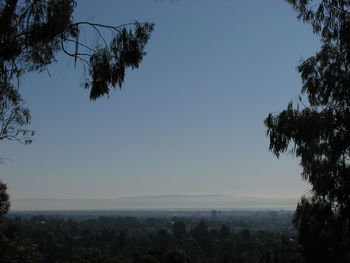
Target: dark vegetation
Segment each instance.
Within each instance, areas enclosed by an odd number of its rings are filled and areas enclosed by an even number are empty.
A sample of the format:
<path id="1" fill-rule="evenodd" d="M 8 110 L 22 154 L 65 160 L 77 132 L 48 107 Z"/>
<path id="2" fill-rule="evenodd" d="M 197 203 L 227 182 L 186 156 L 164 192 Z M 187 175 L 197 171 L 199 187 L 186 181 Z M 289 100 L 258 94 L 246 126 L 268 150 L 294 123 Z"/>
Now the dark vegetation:
<path id="1" fill-rule="evenodd" d="M 224 262 L 262 262 L 266 263 L 289 262 L 299 262 L 300 257 L 295 239 L 296 233 L 292 224 L 292 213 L 283 211 L 277 212 L 238 212 L 223 212 L 215 211 L 208 213 L 198 212 L 172 212 L 160 214 L 155 213 L 149 216 L 118 216 L 116 211 L 113 215 L 106 216 L 68 215 L 11 215 L 11 219 L 7 222 L 10 226 L 8 232 L 15 236 L 19 236 L 21 241 L 16 244 L 34 262 L 140 262 L 144 263 L 149 262 Z"/>
<path id="2" fill-rule="evenodd" d="M 117 26 L 113 25 L 106 25 L 84 21 L 74 21 L 73 13 L 77 3 L 73 0 L 0 0 L 0 141 L 4 140 L 17 141 L 27 144 L 31 143 L 34 132 L 27 128 L 31 120 L 30 110 L 24 105 L 20 90 L 19 80 L 23 74 L 30 72 L 39 72 L 46 71 L 50 74 L 47 67 L 55 61 L 57 56 L 60 52 L 73 58 L 76 64 L 81 63 L 83 70 L 82 83 L 83 87 L 90 90 L 90 99 L 95 100 L 100 97 L 109 95 L 111 88 L 122 87 L 125 79 L 125 73 L 128 68 L 137 69 L 146 53 L 144 49 L 154 28 L 154 24 L 134 22 Z M 86 29 L 92 31 L 96 36 L 94 45 L 83 41 L 80 37 L 80 31 L 86 32 Z"/>
<path id="3" fill-rule="evenodd" d="M 289 150 L 293 154 L 300 158 L 300 165 L 302 169 L 302 177 L 309 182 L 312 187 L 308 195 L 303 196 L 297 207 L 294 219 L 294 223 L 299 233 L 298 240 L 303 249 L 303 254 L 306 262 L 350 262 L 350 1 L 336 0 L 311 1 L 306 0 L 287 0 L 298 13 L 299 19 L 311 25 L 315 34 L 319 35 L 321 39 L 321 48 L 315 55 L 304 60 L 299 64 L 298 69 L 302 79 L 302 88 L 299 100 L 290 102 L 287 108 L 277 115 L 270 114 L 265 121 L 270 142 L 270 149 L 278 158 L 281 153 Z"/>

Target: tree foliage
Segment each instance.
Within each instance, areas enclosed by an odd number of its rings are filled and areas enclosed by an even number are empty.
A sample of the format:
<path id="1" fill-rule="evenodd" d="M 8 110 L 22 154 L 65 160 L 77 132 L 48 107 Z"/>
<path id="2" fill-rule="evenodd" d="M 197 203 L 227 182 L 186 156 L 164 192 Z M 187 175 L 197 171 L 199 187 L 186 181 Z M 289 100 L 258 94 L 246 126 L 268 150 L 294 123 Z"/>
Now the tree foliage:
<path id="1" fill-rule="evenodd" d="M 90 99 L 93 100 L 109 94 L 111 88 L 122 87 L 125 79 L 125 72 L 127 68 L 138 68 L 145 54 L 144 49 L 154 28 L 154 24 L 134 22 L 118 26 L 105 25 L 83 21 L 74 22 L 73 13 L 77 3 L 73 0 L 1 0 L 0 5 L 0 140 L 15 140 L 29 144 L 34 133 L 26 128 L 31 119 L 29 109 L 24 105 L 19 88 L 18 80 L 24 73 L 36 71 L 40 72 L 46 70 L 48 65 L 55 61 L 58 52 L 62 51 L 67 55 L 73 57 L 76 63 L 81 62 L 84 68 L 84 87 L 90 89 Z M 97 44 L 93 46 L 81 41 L 78 34 L 86 27 L 91 28 L 97 35 Z M 107 31 L 111 31 L 114 35 L 110 40 L 105 37 Z"/>
<path id="2" fill-rule="evenodd" d="M 309 248 L 303 240 L 306 229 L 314 238 L 327 228 L 325 220 L 334 220 L 341 229 L 349 249 L 350 246 L 350 110 L 350 1 L 336 0 L 313 1 L 307 0 L 287 0 L 298 13 L 298 18 L 304 22 L 311 24 L 314 33 L 320 35 L 322 44 L 319 51 L 299 64 L 298 69 L 302 79 L 301 95 L 298 102 L 290 102 L 287 108 L 278 114 L 271 114 L 265 119 L 265 123 L 270 141 L 270 150 L 278 157 L 282 153 L 290 149 L 293 154 L 300 158 L 300 164 L 302 168 L 302 177 L 312 185 L 311 198 L 305 198 L 299 203 L 295 217 L 295 224 L 299 230 L 301 243 L 304 244 L 304 251 Z M 303 227 L 311 217 L 313 221 L 309 221 L 310 228 Z M 322 249 L 321 243 L 318 251 L 327 251 Z M 339 262 L 345 262 L 344 256 Z M 330 249 L 330 242 L 326 249 Z M 308 100 L 304 104 L 303 100 Z M 321 213 L 323 217 L 319 217 Z"/>
<path id="3" fill-rule="evenodd" d="M 5 184 L 0 181 L 0 222 L 1 224 L 1 220 L 4 215 L 7 214 L 8 211 L 10 207 L 9 198 L 9 197 L 6 191 L 7 189 L 7 188 L 6 184 Z"/>
<path id="4" fill-rule="evenodd" d="M 0 141 L 6 139 L 12 141 L 19 141 L 28 144 L 32 142 L 32 136 L 34 135 L 34 131 L 29 130 L 24 127 L 29 124 L 31 118 L 29 109 L 23 105 L 23 100 L 18 90 L 11 83 L 7 83 L 2 86 L 0 92 Z"/>
<path id="5" fill-rule="evenodd" d="M 8 212 L 10 207 L 9 196 L 6 191 L 8 186 L 0 181 L 0 256 L 1 262 L 11 263 L 22 262 L 38 262 L 38 255 L 30 248 L 23 246 L 22 241 L 19 234 L 19 229 L 18 225 L 14 222 L 9 222 L 5 216 Z"/>
<path id="6" fill-rule="evenodd" d="M 346 254 L 348 250 L 346 236 L 346 229 L 340 218 L 333 211 L 332 203 L 324 199 L 313 196 L 309 198 L 302 198 L 298 206 L 294 216 L 294 224 L 298 231 L 299 235 L 298 239 L 299 243 L 303 248 L 303 254 L 306 262 L 349 262 L 345 260 L 347 256 Z"/>

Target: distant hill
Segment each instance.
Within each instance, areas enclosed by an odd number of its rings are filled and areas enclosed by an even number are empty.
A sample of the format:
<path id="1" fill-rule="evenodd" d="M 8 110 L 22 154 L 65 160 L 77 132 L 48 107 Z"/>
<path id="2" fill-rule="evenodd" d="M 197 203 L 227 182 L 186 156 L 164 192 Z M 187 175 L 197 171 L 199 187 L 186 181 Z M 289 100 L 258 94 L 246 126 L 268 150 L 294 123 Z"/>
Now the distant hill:
<path id="1" fill-rule="evenodd" d="M 263 209 L 286 209 L 295 210 L 297 199 L 262 198 L 252 197 L 245 197 L 225 195 L 160 195 L 156 196 L 143 196 L 125 197 L 113 199 L 14 199 L 11 203 L 11 211 L 36 210 L 142 210 L 161 209 L 194 210 L 198 209 L 202 210 L 207 209 L 248 209 L 252 210 Z"/>

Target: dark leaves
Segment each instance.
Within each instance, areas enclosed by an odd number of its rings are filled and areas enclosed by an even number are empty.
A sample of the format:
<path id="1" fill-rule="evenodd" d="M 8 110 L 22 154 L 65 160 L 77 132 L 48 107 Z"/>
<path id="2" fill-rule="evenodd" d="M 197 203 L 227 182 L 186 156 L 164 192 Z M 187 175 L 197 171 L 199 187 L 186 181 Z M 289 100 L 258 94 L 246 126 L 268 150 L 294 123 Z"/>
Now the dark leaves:
<path id="1" fill-rule="evenodd" d="M 50 0 L 48 1 L 40 1 L 34 5 L 26 17 L 26 23 L 23 27 L 22 31 L 24 31 L 23 37 L 18 39 L 25 42 L 23 44 L 26 52 L 23 59 L 30 65 L 29 70 L 43 70 L 44 68 L 55 60 L 55 54 L 61 50 L 61 38 L 76 37 L 77 28 L 73 26 L 72 15 L 76 3 L 72 0 Z"/>
<path id="2" fill-rule="evenodd" d="M 320 2 L 301 0 L 289 1 L 297 12 L 300 19 L 312 25 L 314 32 L 321 36 L 322 45 L 320 50 L 313 56 L 301 62 L 298 68 L 302 81 L 302 96 L 308 100 L 307 106 L 301 102 L 294 106 L 291 102 L 286 109 L 278 114 L 269 114 L 265 121 L 270 142 L 269 148 L 277 157 L 291 146 L 293 154 L 300 158 L 300 164 L 302 168 L 302 177 L 311 184 L 312 199 L 302 199 L 297 208 L 294 222 L 299 232 L 299 240 L 305 251 L 306 262 L 347 262 L 348 255 L 344 254 L 344 248 L 350 246 L 350 225 L 349 221 L 350 215 L 350 48 L 349 26 L 350 16 L 350 2 L 338 0 L 324 0 Z M 338 240 L 346 242 L 340 244 Z M 319 250 L 326 252 L 319 254 Z"/>
<path id="3" fill-rule="evenodd" d="M 143 51 L 149 39 L 150 35 L 154 28 L 153 24 L 142 24 L 136 23 L 133 30 L 124 28 L 112 39 L 110 46 L 98 50 L 90 57 L 90 75 L 92 79 L 91 83 L 87 82 L 86 86 L 91 85 L 90 99 L 94 100 L 104 95 L 109 95 L 109 87 L 117 87 L 121 88 L 125 78 L 125 72 L 127 68 L 133 69 L 138 68 L 143 58 L 147 54 Z"/>
<path id="4" fill-rule="evenodd" d="M 0 181 L 0 219 L 8 212 L 10 207 L 9 196 L 6 191 L 7 189 L 7 188 L 6 184 L 5 184 Z"/>
<path id="5" fill-rule="evenodd" d="M 303 252 L 306 262 L 345 262 L 347 248 L 346 247 L 346 238 L 343 234 L 346 230 L 346 222 L 342 222 L 341 218 L 337 217 L 337 208 L 332 206 L 332 202 L 331 202 L 325 198 L 319 197 L 303 197 L 298 204 L 293 220 L 299 234 L 298 237 L 298 241 L 304 248 Z"/>
<path id="6" fill-rule="evenodd" d="M 34 135 L 34 131 L 23 128 L 30 123 L 31 118 L 30 113 L 28 108 L 23 105 L 23 101 L 20 95 L 16 89 L 12 86 L 8 84 L 7 85 L 3 84 L 0 88 L 0 140 L 6 139 L 21 142 L 25 144 L 30 144 L 32 141 L 32 136 Z"/>
<path id="7" fill-rule="evenodd" d="M 56 56 L 59 51 L 63 51 L 67 55 L 73 57 L 75 62 L 80 61 L 85 67 L 89 68 L 90 79 L 83 83 L 86 88 L 90 88 L 90 99 L 94 100 L 109 93 L 112 86 L 121 88 L 125 78 L 125 71 L 129 68 L 133 69 L 138 67 L 146 53 L 144 49 L 154 28 L 153 24 L 133 22 L 127 25 L 117 26 L 94 24 L 84 21 L 73 23 L 73 14 L 76 4 L 75 0 L 27 0 L 21 1 L 9 0 L 0 2 L 0 139 L 17 140 L 26 144 L 30 143 L 33 132 L 24 128 L 30 121 L 30 114 L 28 108 L 24 107 L 18 88 L 13 85 L 24 73 L 32 71 L 44 71 L 48 65 L 55 61 Z M 95 47 L 91 47 L 88 43 L 80 42 L 79 33 L 81 26 L 88 26 L 96 32 L 98 41 L 102 39 L 104 43 L 103 48 L 99 44 Z M 110 44 L 104 38 L 104 30 L 110 30 L 113 34 Z M 74 45 L 73 52 L 69 48 L 69 44 Z"/>
<path id="8" fill-rule="evenodd" d="M 270 139 L 270 150 L 278 157 L 280 153 L 285 152 L 291 143 L 293 153 L 301 159 L 300 163 L 303 169 L 303 177 L 311 183 L 315 193 L 329 196 L 332 200 L 337 202 L 343 195 L 343 190 L 350 196 L 350 189 L 344 189 L 339 183 L 343 177 L 348 176 L 347 172 L 342 174 L 349 166 L 350 140 L 350 126 L 349 122 L 350 106 L 350 59 L 347 48 L 349 43 L 344 35 L 340 41 L 339 37 L 347 32 L 348 22 L 344 18 L 344 12 L 339 12 L 339 8 L 346 11 L 350 4 L 339 1 L 322 1 L 317 8 L 308 6 L 312 1 L 289 1 L 304 20 L 312 25 L 315 29 L 315 25 L 321 25 L 320 30 L 316 30 L 321 35 L 323 42 L 321 49 L 313 56 L 303 61 L 298 68 L 303 82 L 302 92 L 308 100 L 308 105 L 298 105 L 294 108 L 292 104 L 288 105 L 287 109 L 276 115 L 270 114 L 265 121 L 267 128 L 267 134 Z"/>

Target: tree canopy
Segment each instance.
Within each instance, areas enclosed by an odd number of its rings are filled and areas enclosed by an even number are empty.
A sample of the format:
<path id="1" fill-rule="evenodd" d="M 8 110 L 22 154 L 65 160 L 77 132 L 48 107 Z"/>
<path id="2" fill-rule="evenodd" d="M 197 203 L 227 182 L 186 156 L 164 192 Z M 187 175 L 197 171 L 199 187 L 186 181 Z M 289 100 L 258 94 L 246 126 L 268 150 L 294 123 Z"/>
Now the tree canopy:
<path id="1" fill-rule="evenodd" d="M 30 111 L 23 103 L 18 80 L 23 74 L 34 71 L 40 72 L 46 70 L 48 65 L 55 61 L 58 53 L 62 52 L 74 58 L 75 63 L 82 62 L 84 69 L 84 77 L 83 86 L 90 90 L 90 99 L 93 100 L 109 94 L 111 88 L 122 87 L 125 79 L 125 72 L 127 68 L 138 68 L 146 53 L 144 49 L 154 28 L 152 23 L 140 23 L 136 21 L 118 26 L 101 24 L 84 21 L 74 21 L 73 13 L 77 3 L 73 0 L 0 0 L 0 140 L 16 140 L 27 144 L 31 142 L 34 132 L 26 128 L 31 119 Z M 79 33 L 85 27 L 89 27 L 96 32 L 97 44 L 93 46 L 82 41 L 79 37 Z M 111 31 L 114 36 L 110 39 L 105 37 L 107 31 Z"/>
<path id="2" fill-rule="evenodd" d="M 7 188 L 6 184 L 5 184 L 0 181 L 0 222 L 2 218 L 8 211 L 10 206 L 9 200 L 9 197 L 6 191 L 7 189 Z"/>
<path id="3" fill-rule="evenodd" d="M 307 0 L 288 0 L 303 22 L 311 24 L 314 33 L 321 36 L 321 47 L 319 51 L 299 64 L 298 69 L 302 79 L 302 85 L 301 94 L 297 102 L 293 101 L 288 104 L 287 108 L 278 114 L 271 114 L 265 119 L 265 123 L 270 141 L 270 149 L 277 157 L 288 150 L 300 158 L 300 164 L 302 168 L 302 177 L 310 183 L 312 188 L 309 197 L 304 197 L 298 206 L 295 216 L 295 224 L 299 231 L 301 239 L 308 235 L 304 231 L 315 231 L 316 228 L 303 228 L 305 219 L 319 224 L 319 228 L 326 232 L 329 237 L 331 229 L 320 221 L 337 221 L 337 231 L 343 235 L 343 243 L 338 246 L 350 248 L 350 107 L 350 1 L 336 0 L 313 1 Z M 335 253 L 329 239 L 327 249 L 319 248 L 320 254 Z M 346 262 L 345 255 L 338 262 Z M 327 219 L 320 217 L 321 211 Z M 309 247 L 304 246 L 305 253 Z M 315 239 L 318 237 L 310 235 Z"/>

